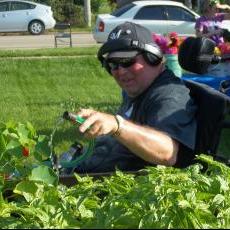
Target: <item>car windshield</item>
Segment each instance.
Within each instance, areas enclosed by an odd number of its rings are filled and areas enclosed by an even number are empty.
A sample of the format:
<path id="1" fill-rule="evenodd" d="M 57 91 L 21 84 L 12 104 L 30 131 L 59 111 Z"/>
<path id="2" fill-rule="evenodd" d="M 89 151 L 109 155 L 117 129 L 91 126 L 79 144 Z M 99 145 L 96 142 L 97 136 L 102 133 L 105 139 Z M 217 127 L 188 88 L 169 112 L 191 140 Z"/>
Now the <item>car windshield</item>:
<path id="1" fill-rule="evenodd" d="M 128 4 L 118 9 L 111 13 L 111 15 L 116 16 L 114 17 L 119 17 L 120 16 L 126 12 L 130 9 L 136 5 L 134 4 L 130 3 L 132 4 Z"/>

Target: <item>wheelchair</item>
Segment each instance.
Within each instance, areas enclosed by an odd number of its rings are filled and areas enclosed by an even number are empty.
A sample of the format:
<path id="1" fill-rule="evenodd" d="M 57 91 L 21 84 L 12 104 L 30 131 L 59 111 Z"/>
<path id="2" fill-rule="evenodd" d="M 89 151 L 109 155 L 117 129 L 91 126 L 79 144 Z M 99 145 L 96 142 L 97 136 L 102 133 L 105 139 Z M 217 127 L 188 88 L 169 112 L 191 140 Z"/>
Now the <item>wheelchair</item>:
<path id="1" fill-rule="evenodd" d="M 198 155 L 202 153 L 213 156 L 213 159 L 220 161 L 230 166 L 230 153 L 223 154 L 218 151 L 223 130 L 230 129 L 230 97 L 226 94 L 230 88 L 230 80 L 221 80 L 219 89 L 217 90 L 206 84 L 186 79 L 183 79 L 186 85 L 190 89 L 190 93 L 199 107 L 196 115 L 198 124 L 196 138 L 195 154 Z M 197 74 L 198 74 L 202 80 L 202 74 L 206 74 L 209 65 L 225 61 L 230 60 L 230 56 L 220 57 L 215 57 L 214 52 L 215 45 L 209 38 L 202 38 L 188 37 L 181 45 L 179 50 L 178 59 L 179 63 L 184 70 Z"/>

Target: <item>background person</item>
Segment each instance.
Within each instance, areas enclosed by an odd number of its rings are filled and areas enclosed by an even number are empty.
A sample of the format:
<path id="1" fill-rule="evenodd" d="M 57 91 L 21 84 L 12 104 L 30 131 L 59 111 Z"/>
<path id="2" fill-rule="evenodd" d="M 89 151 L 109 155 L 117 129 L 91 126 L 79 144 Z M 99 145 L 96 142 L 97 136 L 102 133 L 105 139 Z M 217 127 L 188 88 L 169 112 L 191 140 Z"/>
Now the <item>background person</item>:
<path id="1" fill-rule="evenodd" d="M 189 95 L 189 90 L 186 88 L 181 79 L 175 76 L 172 71 L 165 68 L 164 59 L 160 49 L 152 40 L 152 36 L 149 30 L 137 24 L 126 22 L 116 27 L 110 34 L 108 40 L 100 49 L 98 53 L 98 57 L 102 64 L 125 93 L 122 104 L 116 116 L 109 114 L 89 109 L 83 109 L 76 114 L 86 119 L 84 123 L 79 127 L 79 131 L 87 138 L 96 138 L 96 142 L 95 151 L 91 158 L 85 161 L 74 170 L 79 173 L 89 173 L 114 171 L 116 169 L 128 171 L 141 169 L 148 165 L 162 165 L 180 167 L 185 167 L 193 162 L 194 155 L 193 150 L 195 145 L 196 123 L 195 117 L 196 107 Z"/>
<path id="2" fill-rule="evenodd" d="M 229 20 L 230 18 L 230 13 L 226 12 L 230 10 L 230 6 L 226 4 L 220 4 L 219 1 L 215 0 L 204 0 L 201 5 L 201 10 L 202 17 L 198 18 L 195 24 L 196 36 L 201 37 L 203 36 L 212 39 L 218 45 L 224 42 L 222 26 L 222 21 L 225 20 Z M 218 13 L 219 9 L 227 11 L 224 13 Z"/>

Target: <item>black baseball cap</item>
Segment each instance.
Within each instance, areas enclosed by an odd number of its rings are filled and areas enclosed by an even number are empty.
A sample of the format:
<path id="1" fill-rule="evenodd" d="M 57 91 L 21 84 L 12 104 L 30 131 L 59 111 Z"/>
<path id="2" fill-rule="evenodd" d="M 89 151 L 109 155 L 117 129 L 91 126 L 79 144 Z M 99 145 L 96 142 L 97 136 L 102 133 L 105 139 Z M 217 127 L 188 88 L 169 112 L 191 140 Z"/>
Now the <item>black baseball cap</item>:
<path id="1" fill-rule="evenodd" d="M 126 22 L 119 25 L 112 30 L 109 35 L 107 40 L 98 51 L 98 58 L 101 62 L 105 59 L 116 58 L 131 58 L 136 56 L 140 51 L 144 51 L 149 52 L 153 54 L 159 58 L 163 57 L 160 47 L 153 41 L 151 32 L 146 28 L 138 24 L 130 22 Z"/>

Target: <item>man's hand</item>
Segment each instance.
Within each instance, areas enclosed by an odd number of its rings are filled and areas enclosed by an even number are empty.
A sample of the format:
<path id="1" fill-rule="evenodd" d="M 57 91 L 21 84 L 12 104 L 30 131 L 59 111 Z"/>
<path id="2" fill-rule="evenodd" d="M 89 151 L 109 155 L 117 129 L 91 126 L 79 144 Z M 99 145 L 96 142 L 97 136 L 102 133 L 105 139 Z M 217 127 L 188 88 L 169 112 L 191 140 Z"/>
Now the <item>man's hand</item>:
<path id="1" fill-rule="evenodd" d="M 86 138 L 96 138 L 94 137 L 115 133 L 118 127 L 118 125 L 114 115 L 104 113 L 100 112 L 90 109 L 81 109 L 77 114 L 85 119 L 85 121 L 81 126 L 80 124 L 79 130 L 82 134 L 83 133 Z"/>

